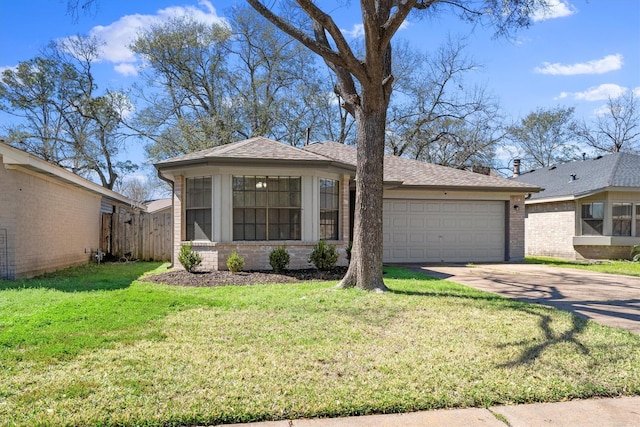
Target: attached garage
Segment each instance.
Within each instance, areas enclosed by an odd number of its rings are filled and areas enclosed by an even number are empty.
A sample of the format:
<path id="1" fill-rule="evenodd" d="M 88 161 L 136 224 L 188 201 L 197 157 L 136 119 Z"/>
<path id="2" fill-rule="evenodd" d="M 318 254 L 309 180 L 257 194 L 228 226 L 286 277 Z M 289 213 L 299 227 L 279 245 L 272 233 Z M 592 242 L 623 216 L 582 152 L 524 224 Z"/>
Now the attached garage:
<path id="1" fill-rule="evenodd" d="M 505 260 L 505 222 L 505 201 L 386 199 L 383 205 L 383 252 L 384 262 L 395 263 L 418 262 L 499 262 Z"/>

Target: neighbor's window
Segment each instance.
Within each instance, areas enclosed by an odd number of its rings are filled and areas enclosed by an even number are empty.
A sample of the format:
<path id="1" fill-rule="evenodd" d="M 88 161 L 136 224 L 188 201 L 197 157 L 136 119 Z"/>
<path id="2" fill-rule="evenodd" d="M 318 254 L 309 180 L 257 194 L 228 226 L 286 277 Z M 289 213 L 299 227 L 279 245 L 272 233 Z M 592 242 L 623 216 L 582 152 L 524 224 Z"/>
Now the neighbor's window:
<path id="1" fill-rule="evenodd" d="M 604 203 L 600 202 L 594 202 L 592 203 L 586 203 L 582 204 L 581 216 L 582 222 L 582 235 L 603 235 L 604 206 Z"/>
<path id="2" fill-rule="evenodd" d="M 617 236 L 631 236 L 632 214 L 632 203 L 613 203 L 612 208 L 612 235 Z"/>
<path id="3" fill-rule="evenodd" d="M 301 240 L 301 177 L 237 176 L 233 176 L 233 240 Z"/>
<path id="4" fill-rule="evenodd" d="M 320 179 L 320 239 L 331 240 L 337 240 L 339 235 L 339 230 L 338 226 L 339 222 L 339 181 L 328 179 Z"/>
<path id="5" fill-rule="evenodd" d="M 185 205 L 186 221 L 186 240 L 211 240 L 212 234 L 212 181 L 211 177 L 199 177 L 195 178 L 186 178 L 186 201 Z"/>
<path id="6" fill-rule="evenodd" d="M 635 225 L 636 223 L 635 235 L 638 237 L 640 237 L 640 204 L 636 204 L 635 207 L 636 208 L 635 215 Z"/>

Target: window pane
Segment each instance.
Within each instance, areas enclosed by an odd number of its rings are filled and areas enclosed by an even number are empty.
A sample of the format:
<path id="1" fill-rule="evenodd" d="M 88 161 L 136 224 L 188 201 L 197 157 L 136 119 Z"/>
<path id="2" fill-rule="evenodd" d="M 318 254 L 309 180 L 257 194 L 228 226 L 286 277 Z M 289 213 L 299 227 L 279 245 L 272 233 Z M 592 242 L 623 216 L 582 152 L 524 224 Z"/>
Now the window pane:
<path id="1" fill-rule="evenodd" d="M 632 205 L 631 203 L 614 203 L 612 206 L 612 234 L 616 236 L 631 236 Z"/>
<path id="2" fill-rule="evenodd" d="M 640 204 L 636 204 L 636 210 L 635 215 L 636 220 L 635 221 L 636 227 L 636 231 L 635 236 L 640 237 Z"/>
<path id="3" fill-rule="evenodd" d="M 301 197 L 300 184 L 302 178 L 283 177 L 245 176 L 243 177 L 233 177 L 234 235 L 234 240 L 300 239 L 301 233 L 300 215 Z M 291 214 L 289 211 L 289 207 L 296 207 Z M 249 207 L 253 209 L 244 208 Z"/>
<path id="4" fill-rule="evenodd" d="M 187 231 L 186 240 L 211 240 L 211 209 L 191 209 L 186 211 Z"/>
<path id="5" fill-rule="evenodd" d="M 582 225 L 582 235 L 602 235 L 603 231 L 603 220 L 583 220 Z"/>

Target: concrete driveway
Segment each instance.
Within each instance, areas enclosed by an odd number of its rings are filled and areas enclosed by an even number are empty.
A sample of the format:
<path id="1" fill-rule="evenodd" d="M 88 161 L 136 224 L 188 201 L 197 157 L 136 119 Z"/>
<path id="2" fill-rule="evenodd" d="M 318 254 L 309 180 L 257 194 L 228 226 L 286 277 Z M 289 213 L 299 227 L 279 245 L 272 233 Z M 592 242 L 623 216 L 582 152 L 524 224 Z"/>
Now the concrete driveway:
<path id="1" fill-rule="evenodd" d="M 589 271 L 532 264 L 506 264 L 480 264 L 469 267 L 464 265 L 437 265 L 419 266 L 414 269 L 434 277 L 444 279 L 526 302 L 548 305 L 563 310 L 572 312 L 580 316 L 605 325 L 627 329 L 640 335 L 640 277 L 634 277 L 590 272 Z"/>

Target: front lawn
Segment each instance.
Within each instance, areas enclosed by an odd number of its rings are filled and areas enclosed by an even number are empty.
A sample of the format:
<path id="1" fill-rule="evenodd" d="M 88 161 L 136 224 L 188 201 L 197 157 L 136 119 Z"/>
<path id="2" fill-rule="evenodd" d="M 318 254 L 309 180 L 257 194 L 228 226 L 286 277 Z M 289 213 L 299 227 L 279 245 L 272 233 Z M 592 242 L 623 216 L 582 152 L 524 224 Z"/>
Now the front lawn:
<path id="1" fill-rule="evenodd" d="M 628 275 L 633 276 L 640 276 L 640 262 L 636 262 L 624 260 L 605 260 L 596 262 L 576 261 L 570 261 L 547 257 L 526 257 L 525 262 L 535 264 L 543 264 L 551 266 L 582 269 L 603 273 Z"/>
<path id="2" fill-rule="evenodd" d="M 640 337 L 629 332 L 601 326 L 546 307 L 525 304 L 397 268 L 386 268 L 386 283 L 392 292 L 378 294 L 332 288 L 336 282 L 326 282 L 204 288 L 171 286 L 134 280 L 143 272 L 157 268 L 158 264 L 135 263 L 84 267 L 39 279 L 0 283 L 0 425 L 197 425 L 306 417 L 335 416 L 560 400 L 582 397 L 640 394 Z"/>

